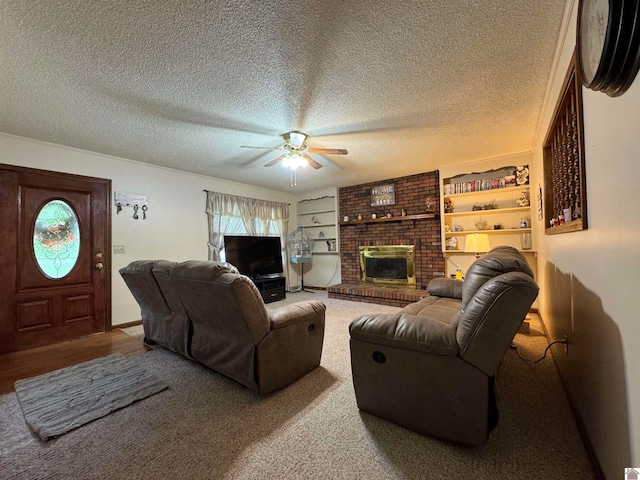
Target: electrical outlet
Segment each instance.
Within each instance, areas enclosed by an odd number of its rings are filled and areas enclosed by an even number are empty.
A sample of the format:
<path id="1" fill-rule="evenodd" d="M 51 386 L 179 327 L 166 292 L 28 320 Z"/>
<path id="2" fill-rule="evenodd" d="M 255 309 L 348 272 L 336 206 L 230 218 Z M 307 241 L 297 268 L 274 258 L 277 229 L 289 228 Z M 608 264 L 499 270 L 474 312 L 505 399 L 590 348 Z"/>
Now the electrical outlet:
<path id="1" fill-rule="evenodd" d="M 115 245 L 113 246 L 114 254 L 124 254 L 125 252 L 125 246 L 123 245 Z"/>
<path id="2" fill-rule="evenodd" d="M 568 355 L 569 353 L 569 343 L 567 335 L 565 334 L 563 337 L 565 341 L 564 347 L 565 349 L 565 354 Z"/>

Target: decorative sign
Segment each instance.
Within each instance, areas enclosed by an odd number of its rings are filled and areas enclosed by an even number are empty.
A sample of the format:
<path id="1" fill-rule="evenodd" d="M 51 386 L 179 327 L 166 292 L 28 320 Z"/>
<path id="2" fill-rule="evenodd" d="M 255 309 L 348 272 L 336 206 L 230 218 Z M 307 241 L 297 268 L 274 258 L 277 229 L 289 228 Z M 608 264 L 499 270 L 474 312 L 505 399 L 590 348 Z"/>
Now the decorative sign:
<path id="1" fill-rule="evenodd" d="M 371 206 L 395 205 L 395 190 L 393 184 L 389 184 L 371 188 Z"/>

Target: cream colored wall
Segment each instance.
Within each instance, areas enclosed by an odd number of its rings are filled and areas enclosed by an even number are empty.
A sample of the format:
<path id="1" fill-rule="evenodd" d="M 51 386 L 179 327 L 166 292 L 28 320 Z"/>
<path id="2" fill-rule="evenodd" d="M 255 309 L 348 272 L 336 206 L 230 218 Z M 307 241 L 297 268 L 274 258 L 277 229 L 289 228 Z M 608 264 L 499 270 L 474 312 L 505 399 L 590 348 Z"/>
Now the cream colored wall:
<path id="1" fill-rule="evenodd" d="M 176 261 L 207 258 L 207 223 L 205 211 L 205 189 L 226 193 L 291 204 L 291 216 L 290 227 L 295 228 L 296 210 L 294 195 L 165 168 L 158 167 L 123 159 L 0 133 L 0 163 L 103 178 L 112 179 L 112 190 L 147 194 L 149 198 L 149 207 L 147 220 L 133 220 L 133 209 L 124 209 L 119 215 L 112 209 L 112 244 L 125 245 L 125 254 L 112 255 L 112 324 L 116 325 L 140 319 L 140 310 L 117 271 L 132 261 L 140 259 L 164 259 Z M 298 280 L 293 277 L 292 285 Z"/>
<path id="2" fill-rule="evenodd" d="M 622 97 L 614 98 L 583 88 L 588 219 L 588 230 L 545 237 L 543 221 L 534 221 L 534 241 L 539 254 L 538 265 L 541 289 L 539 301 L 541 315 L 554 340 L 566 334 L 569 339 L 569 354 L 565 355 L 562 345 L 552 350 L 570 397 L 576 406 L 606 477 L 616 478 L 622 475 L 625 467 L 640 465 L 640 309 L 638 301 L 638 277 L 640 272 L 640 181 L 636 176 L 639 170 L 640 136 L 638 117 L 640 110 L 640 77 Z M 552 89 L 541 119 L 541 127 L 534 144 L 534 185 L 542 183 L 542 146 L 574 48 L 578 1 L 569 0 L 570 16 L 560 41 L 555 74 L 551 80 Z"/>

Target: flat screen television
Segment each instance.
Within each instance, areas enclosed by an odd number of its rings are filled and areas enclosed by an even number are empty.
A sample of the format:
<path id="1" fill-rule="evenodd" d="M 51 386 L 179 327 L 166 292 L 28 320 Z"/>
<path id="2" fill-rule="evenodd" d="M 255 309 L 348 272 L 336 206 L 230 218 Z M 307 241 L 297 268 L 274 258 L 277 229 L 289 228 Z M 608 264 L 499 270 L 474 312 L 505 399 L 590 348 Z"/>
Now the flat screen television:
<path id="1" fill-rule="evenodd" d="M 229 236 L 225 235 L 224 240 L 226 261 L 236 266 L 241 273 L 249 277 L 254 278 L 269 276 L 277 276 L 283 273 L 281 242 L 279 237 L 243 236 Z"/>

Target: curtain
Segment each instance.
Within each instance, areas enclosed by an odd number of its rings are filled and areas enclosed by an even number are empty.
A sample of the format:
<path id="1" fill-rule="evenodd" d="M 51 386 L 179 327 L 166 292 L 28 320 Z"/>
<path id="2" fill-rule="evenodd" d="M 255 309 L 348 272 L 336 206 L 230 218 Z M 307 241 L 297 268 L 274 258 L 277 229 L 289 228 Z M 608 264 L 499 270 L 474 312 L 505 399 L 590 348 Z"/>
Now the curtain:
<path id="1" fill-rule="evenodd" d="M 289 213 L 289 205 L 284 203 L 272 202 L 216 192 L 206 191 L 206 211 L 208 219 L 208 256 L 209 260 L 220 261 L 220 253 L 224 246 L 224 235 L 280 236 L 283 250 L 283 267 L 286 266 L 286 237 L 288 229 Z"/>

